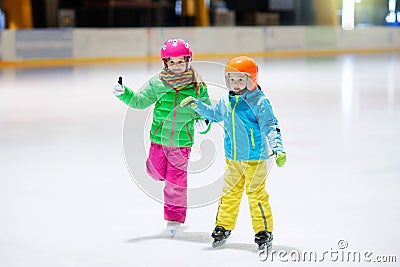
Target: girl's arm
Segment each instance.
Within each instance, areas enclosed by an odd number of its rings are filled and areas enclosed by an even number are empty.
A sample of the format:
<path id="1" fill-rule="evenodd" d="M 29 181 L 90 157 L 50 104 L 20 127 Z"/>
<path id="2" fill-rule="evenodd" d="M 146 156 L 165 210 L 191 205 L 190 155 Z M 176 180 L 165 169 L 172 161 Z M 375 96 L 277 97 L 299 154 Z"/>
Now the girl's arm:
<path id="1" fill-rule="evenodd" d="M 206 87 L 202 85 L 201 84 L 200 94 L 198 98 L 200 100 L 204 103 L 210 105 L 211 105 L 211 102 L 209 98 L 207 87 Z"/>
<path id="2" fill-rule="evenodd" d="M 134 92 L 126 86 L 124 84 L 125 91 L 124 93 L 118 96 L 117 97 L 126 104 L 132 108 L 137 109 L 144 109 L 155 103 L 158 99 L 158 97 L 156 91 L 157 91 L 152 82 L 151 80 L 148 85 L 141 91 L 137 92 Z"/>

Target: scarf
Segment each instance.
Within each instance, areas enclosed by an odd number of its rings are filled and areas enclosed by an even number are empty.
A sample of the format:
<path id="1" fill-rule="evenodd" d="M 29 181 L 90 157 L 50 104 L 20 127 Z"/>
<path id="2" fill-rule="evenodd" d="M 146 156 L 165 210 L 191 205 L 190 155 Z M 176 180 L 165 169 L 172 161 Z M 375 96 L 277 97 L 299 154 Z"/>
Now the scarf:
<path id="1" fill-rule="evenodd" d="M 189 70 L 179 74 L 176 74 L 170 71 L 166 70 L 162 70 L 159 75 L 161 80 L 170 87 L 176 90 L 180 90 L 184 88 L 188 85 L 194 82 L 194 74 L 192 70 Z"/>

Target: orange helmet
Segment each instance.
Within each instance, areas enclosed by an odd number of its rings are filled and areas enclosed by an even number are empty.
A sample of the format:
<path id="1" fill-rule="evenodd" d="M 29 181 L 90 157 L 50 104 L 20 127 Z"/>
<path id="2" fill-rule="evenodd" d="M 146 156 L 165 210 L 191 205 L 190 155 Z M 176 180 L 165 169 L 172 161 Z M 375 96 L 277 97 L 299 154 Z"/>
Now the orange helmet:
<path id="1" fill-rule="evenodd" d="M 247 75 L 249 79 L 248 78 L 248 82 L 247 86 L 248 90 L 253 90 L 257 87 L 258 77 L 258 66 L 254 59 L 246 56 L 240 56 L 231 59 L 228 61 L 225 67 L 225 73 L 226 83 L 228 86 L 228 77 L 230 73 L 243 73 Z"/>

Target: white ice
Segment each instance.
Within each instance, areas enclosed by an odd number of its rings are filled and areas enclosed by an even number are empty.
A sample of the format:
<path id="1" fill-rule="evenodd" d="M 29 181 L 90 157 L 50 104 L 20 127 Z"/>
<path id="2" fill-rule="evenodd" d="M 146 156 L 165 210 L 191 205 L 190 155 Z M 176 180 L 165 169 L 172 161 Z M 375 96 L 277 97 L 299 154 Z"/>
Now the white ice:
<path id="1" fill-rule="evenodd" d="M 45 68 L 2 68 L 0 72 L 0 266 L 8 267 L 37 266 L 43 267 L 52 266 L 106 267 L 113 266 L 279 266 L 285 264 L 307 266 L 312 263 L 293 262 L 294 252 L 314 251 L 322 261 L 316 264 L 323 266 L 335 266 L 346 261 L 341 254 L 328 256 L 325 252 L 359 252 L 362 258 L 359 266 L 365 266 L 364 254 L 370 252 L 371 262 L 378 256 L 396 256 L 397 263 L 388 263 L 384 266 L 396 266 L 400 260 L 400 74 L 400 54 L 382 54 L 300 58 L 257 58 L 260 69 L 260 84 L 270 99 L 281 127 L 288 160 L 284 168 L 272 167 L 267 184 L 274 217 L 274 258 L 262 263 L 258 258 L 246 197 L 243 198 L 236 228 L 223 248 L 212 250 L 210 234 L 213 228 L 217 207 L 216 199 L 205 194 L 195 197 L 212 203 L 188 210 L 187 220 L 172 240 L 169 236 L 163 216 L 163 206 L 140 187 L 131 173 L 144 173 L 145 155 L 138 153 L 126 142 L 123 148 L 123 137 L 148 147 L 147 127 L 151 109 L 140 111 L 129 110 L 124 128 L 126 106 L 112 95 L 112 87 L 121 74 L 126 84 L 136 90 L 162 66 L 159 62 L 123 64 L 103 64 Z M 208 136 L 196 135 L 196 144 L 193 148 L 189 176 L 189 188 L 206 187 L 221 178 L 223 168 L 222 128 L 216 124 Z M 209 94 L 214 101 L 227 92 L 222 89 L 224 60 L 194 63 L 210 87 Z M 128 170 L 123 151 L 131 153 L 126 162 L 134 161 L 143 169 Z M 162 184 L 148 183 L 161 195 Z M 341 239 L 349 244 L 344 250 L 337 247 Z M 217 181 L 211 190 L 218 193 L 221 185 Z M 382 264 L 370 262 L 367 266 L 383 266 Z"/>

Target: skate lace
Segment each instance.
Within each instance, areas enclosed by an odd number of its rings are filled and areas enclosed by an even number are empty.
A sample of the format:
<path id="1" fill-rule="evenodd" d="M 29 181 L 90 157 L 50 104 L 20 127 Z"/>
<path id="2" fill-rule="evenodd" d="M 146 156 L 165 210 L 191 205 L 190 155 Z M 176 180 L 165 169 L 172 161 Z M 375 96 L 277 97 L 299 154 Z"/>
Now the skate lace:
<path id="1" fill-rule="evenodd" d="M 226 229 L 225 231 L 225 228 L 219 226 L 215 228 L 214 232 L 217 234 L 225 233 Z"/>
<path id="2" fill-rule="evenodd" d="M 272 234 L 268 232 L 264 231 L 262 232 L 260 232 L 255 235 L 256 240 L 259 241 L 264 242 L 268 242 L 272 241 Z"/>

